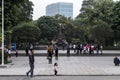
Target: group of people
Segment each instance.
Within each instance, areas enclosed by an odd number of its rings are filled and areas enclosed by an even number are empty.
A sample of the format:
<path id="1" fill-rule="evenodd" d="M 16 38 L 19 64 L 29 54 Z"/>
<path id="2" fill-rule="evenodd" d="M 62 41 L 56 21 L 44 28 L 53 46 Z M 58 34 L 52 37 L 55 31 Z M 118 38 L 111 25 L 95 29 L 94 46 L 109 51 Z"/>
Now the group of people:
<path id="1" fill-rule="evenodd" d="M 5 48 L 5 53 L 7 54 L 8 58 L 11 58 L 11 49 L 9 48 Z"/>
<path id="2" fill-rule="evenodd" d="M 9 48 L 5 48 L 5 53 L 6 53 L 8 58 L 11 58 L 12 53 L 11 55 L 11 49 Z M 18 50 L 15 50 L 15 56 L 18 57 Z"/>
<path id="3" fill-rule="evenodd" d="M 95 44 L 97 45 L 91 44 L 84 44 L 86 45 L 80 44 L 75 45 L 77 44 L 73 44 L 72 48 L 74 51 L 75 52 L 78 54 L 91 54 L 89 55 L 94 54 L 95 54 L 95 50 L 96 50 L 96 54 L 103 54 L 102 49 L 103 51 L 103 45 L 101 44 Z"/>
<path id="4" fill-rule="evenodd" d="M 47 51 L 47 58 L 49 62 L 49 64 L 52 64 L 52 58 L 54 54 L 56 60 L 58 60 L 58 55 L 59 57 L 58 50 L 58 46 L 54 47 L 56 48 L 54 49 L 49 45 L 48 44 Z"/>
<path id="5" fill-rule="evenodd" d="M 47 55 L 48 63 L 51 64 L 52 64 L 52 58 L 54 54 L 56 60 L 58 60 L 58 46 L 56 45 L 54 49 L 49 45 L 48 44 L 47 51 Z M 54 75 L 57 75 L 58 71 L 58 63 L 54 63 Z"/>

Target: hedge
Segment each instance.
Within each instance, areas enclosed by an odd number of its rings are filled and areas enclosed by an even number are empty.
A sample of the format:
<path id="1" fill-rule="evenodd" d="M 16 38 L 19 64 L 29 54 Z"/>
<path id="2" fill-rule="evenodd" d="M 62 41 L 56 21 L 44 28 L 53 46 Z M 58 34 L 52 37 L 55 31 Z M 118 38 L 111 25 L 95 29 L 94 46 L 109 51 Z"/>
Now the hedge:
<path id="1" fill-rule="evenodd" d="M 7 56 L 6 52 L 4 55 L 4 62 L 5 64 L 8 63 Z M 0 65 L 2 61 L 2 50 L 0 50 Z"/>

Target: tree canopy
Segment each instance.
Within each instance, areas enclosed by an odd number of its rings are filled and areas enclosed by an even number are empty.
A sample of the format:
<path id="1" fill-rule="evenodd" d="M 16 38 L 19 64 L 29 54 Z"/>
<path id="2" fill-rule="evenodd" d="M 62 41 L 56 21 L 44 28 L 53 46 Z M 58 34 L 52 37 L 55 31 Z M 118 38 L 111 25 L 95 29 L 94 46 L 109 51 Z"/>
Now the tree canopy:
<path id="1" fill-rule="evenodd" d="M 41 30 L 41 39 L 45 39 L 45 38 L 49 40 L 47 41 L 50 41 L 55 38 L 58 33 L 58 25 L 59 27 L 57 20 L 55 18 L 47 16 L 42 16 L 44 17 L 40 17 L 37 22 L 38 26 Z"/>
<path id="2" fill-rule="evenodd" d="M 94 42 L 102 42 L 100 41 L 105 42 L 107 41 L 112 43 L 114 42 L 111 42 L 111 39 L 114 39 L 111 37 L 114 37 L 110 34 L 113 34 L 113 29 L 111 27 L 112 23 L 112 19 L 111 14 L 115 12 L 112 12 L 113 6 L 114 8 L 115 2 L 112 0 L 84 0 L 82 6 L 82 8 L 80 10 L 81 13 L 76 17 L 76 21 L 80 22 L 76 24 L 81 25 L 82 29 L 84 29 L 85 33 L 85 35 L 87 35 L 86 41 L 92 40 Z M 104 31 L 105 29 L 107 31 Z M 106 42 L 105 44 L 107 44 Z M 104 32 L 104 35 L 103 33 Z"/>
<path id="3" fill-rule="evenodd" d="M 11 43 L 11 39 L 12 29 L 18 25 L 19 24 L 24 23 L 22 22 L 27 22 L 32 21 L 33 7 L 33 3 L 29 0 L 4 0 L 4 24 L 5 38 L 5 44 L 10 47 Z"/>
<path id="4" fill-rule="evenodd" d="M 34 43 L 35 41 L 39 41 L 40 36 L 41 32 L 39 28 L 32 23 L 30 22 L 28 23 L 24 23 L 20 24 L 16 27 L 13 29 L 13 34 L 12 32 L 13 37 L 13 41 L 17 42 L 26 43 L 24 42 L 29 43 Z"/>

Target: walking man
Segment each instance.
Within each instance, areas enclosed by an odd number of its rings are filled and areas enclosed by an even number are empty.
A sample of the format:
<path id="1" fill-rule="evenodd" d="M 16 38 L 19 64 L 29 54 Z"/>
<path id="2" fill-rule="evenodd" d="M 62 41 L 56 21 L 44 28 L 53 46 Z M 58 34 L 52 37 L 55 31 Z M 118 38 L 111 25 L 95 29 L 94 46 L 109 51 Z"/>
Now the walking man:
<path id="1" fill-rule="evenodd" d="M 30 70 L 26 73 L 28 77 L 29 73 L 31 74 L 30 77 L 33 77 L 34 65 L 34 50 L 32 49 L 30 49 L 29 58 L 29 60 Z"/>

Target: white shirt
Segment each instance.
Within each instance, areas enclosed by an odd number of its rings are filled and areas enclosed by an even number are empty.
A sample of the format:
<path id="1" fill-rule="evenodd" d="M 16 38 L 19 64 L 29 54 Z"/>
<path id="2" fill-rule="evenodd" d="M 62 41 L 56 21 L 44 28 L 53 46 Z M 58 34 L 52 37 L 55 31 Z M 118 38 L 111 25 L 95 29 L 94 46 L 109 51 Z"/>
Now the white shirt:
<path id="1" fill-rule="evenodd" d="M 58 71 L 58 66 L 54 66 L 54 70 Z"/>

